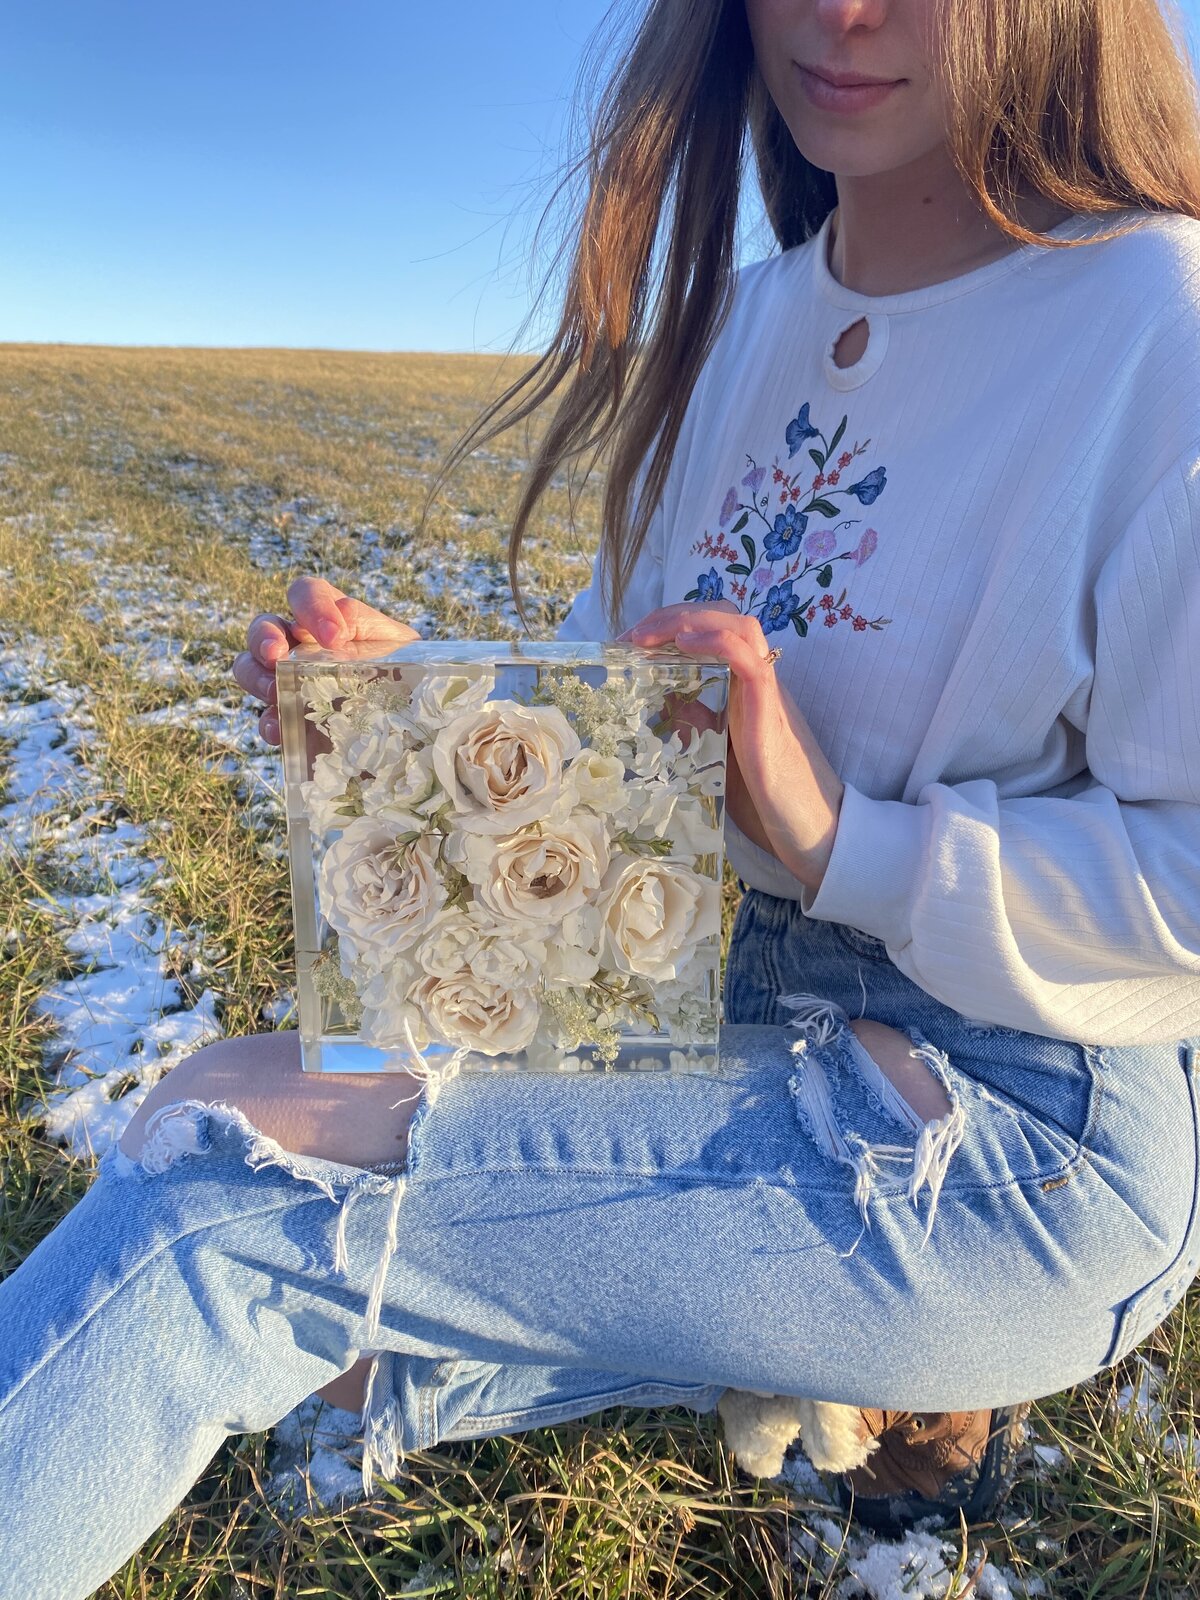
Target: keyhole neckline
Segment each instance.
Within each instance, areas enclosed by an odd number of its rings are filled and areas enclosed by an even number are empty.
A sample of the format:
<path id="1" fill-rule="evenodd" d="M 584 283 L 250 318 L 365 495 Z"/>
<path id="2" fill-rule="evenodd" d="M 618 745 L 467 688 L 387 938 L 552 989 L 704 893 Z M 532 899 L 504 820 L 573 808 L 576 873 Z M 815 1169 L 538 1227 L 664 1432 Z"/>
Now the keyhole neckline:
<path id="1" fill-rule="evenodd" d="M 844 391 L 854 389 L 869 379 L 880 368 L 887 351 L 890 332 L 890 322 L 888 317 L 870 310 L 848 318 L 839 315 L 823 350 L 822 363 L 825 378 L 832 388 Z M 846 367 L 839 367 L 834 358 L 835 347 L 848 328 L 863 320 L 867 323 L 867 342 L 864 352 L 856 362 Z"/>

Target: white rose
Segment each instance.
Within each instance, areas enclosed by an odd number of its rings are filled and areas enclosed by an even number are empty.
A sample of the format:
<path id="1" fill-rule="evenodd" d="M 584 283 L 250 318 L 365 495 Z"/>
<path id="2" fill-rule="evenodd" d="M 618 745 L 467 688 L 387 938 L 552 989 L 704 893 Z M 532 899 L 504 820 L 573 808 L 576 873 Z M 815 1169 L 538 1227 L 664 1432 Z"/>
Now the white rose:
<path id="1" fill-rule="evenodd" d="M 566 774 L 566 785 L 570 791 L 573 803 L 587 806 L 599 814 L 606 815 L 612 813 L 622 804 L 625 785 L 625 763 L 617 756 L 605 755 L 591 749 L 584 749 L 571 763 Z"/>
<path id="2" fill-rule="evenodd" d="M 397 750 L 394 759 L 380 765 L 375 777 L 363 790 L 364 813 L 397 824 L 401 832 L 406 826 L 425 827 L 428 813 L 442 801 L 443 795 L 433 770 L 431 746 Z"/>
<path id="3" fill-rule="evenodd" d="M 365 780 L 373 779 L 397 764 L 414 743 L 413 736 L 406 721 L 396 713 L 376 709 L 371 711 L 365 727 L 358 730 L 346 742 L 343 758 L 347 769 Z"/>
<path id="4" fill-rule="evenodd" d="M 501 836 L 461 835 L 463 871 L 476 888 L 480 902 L 495 917 L 519 926 L 544 930 L 548 922 L 557 922 L 595 897 L 610 861 L 606 828 L 602 819 L 582 810 L 573 816 L 551 821 L 539 829 Z"/>
<path id="5" fill-rule="evenodd" d="M 656 981 L 675 978 L 695 953 L 697 944 L 720 935 L 720 887 L 715 881 L 675 862 L 620 856 L 612 863 L 603 883 L 599 904 L 605 927 L 607 961 L 616 971 L 640 975 Z"/>
<path id="6" fill-rule="evenodd" d="M 421 969 L 428 975 L 449 978 L 471 971 L 484 982 L 515 987 L 531 987 L 537 983 L 546 960 L 547 946 L 543 940 L 532 938 L 514 938 L 511 930 L 459 908 L 447 908 L 430 924 L 418 954 Z"/>
<path id="7" fill-rule="evenodd" d="M 325 851 L 318 874 L 318 897 L 322 912 L 332 928 L 349 937 L 360 959 L 373 968 L 381 967 L 389 957 L 418 941 L 432 916 L 445 904 L 447 892 L 435 862 L 439 838 L 429 833 L 407 843 L 398 843 L 394 829 L 371 816 L 355 819 Z"/>
<path id="8" fill-rule="evenodd" d="M 488 703 L 495 686 L 495 671 L 488 670 L 475 673 L 427 671 L 413 687 L 408 715 L 414 733 L 430 739 L 438 729 L 454 718 L 468 711 L 480 709 Z"/>
<path id="9" fill-rule="evenodd" d="M 453 806 L 459 826 L 468 831 L 493 834 L 508 833 L 542 816 L 560 795 L 563 762 L 577 755 L 582 747 L 578 737 L 557 706 L 524 707 L 513 701 L 494 701 L 482 708 L 455 717 L 436 733 L 433 757 L 434 769 Z"/>
<path id="10" fill-rule="evenodd" d="M 409 999 L 422 1011 L 431 1034 L 454 1046 L 464 1045 L 487 1055 L 521 1051 L 534 1037 L 541 1015 L 537 992 L 489 982 L 468 972 L 448 978 L 429 974 L 417 980 L 409 992 Z"/>

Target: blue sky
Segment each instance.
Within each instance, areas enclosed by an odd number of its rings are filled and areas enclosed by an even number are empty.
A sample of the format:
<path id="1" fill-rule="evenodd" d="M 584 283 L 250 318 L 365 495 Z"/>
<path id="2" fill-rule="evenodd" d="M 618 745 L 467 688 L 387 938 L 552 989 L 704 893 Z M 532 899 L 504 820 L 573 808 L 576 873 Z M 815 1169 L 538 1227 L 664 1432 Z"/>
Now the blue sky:
<path id="1" fill-rule="evenodd" d="M 133 344 L 273 345 L 362 349 L 505 350 L 517 335 L 536 281 L 528 252 L 563 149 L 567 112 L 585 42 L 608 8 L 603 0 L 525 0 L 500 6 L 472 0 L 118 0 L 37 0 L 8 8 L 0 57 L 0 201 L 4 246 L 0 261 L 0 340 Z M 1200 0 L 1184 0 L 1189 19 L 1200 13 Z"/>

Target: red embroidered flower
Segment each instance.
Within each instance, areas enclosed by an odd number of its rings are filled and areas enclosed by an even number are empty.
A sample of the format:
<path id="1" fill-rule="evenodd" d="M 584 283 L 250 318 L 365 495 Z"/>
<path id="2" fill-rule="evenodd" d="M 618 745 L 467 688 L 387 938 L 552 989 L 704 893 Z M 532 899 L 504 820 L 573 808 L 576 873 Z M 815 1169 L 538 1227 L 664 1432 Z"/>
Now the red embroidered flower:
<path id="1" fill-rule="evenodd" d="M 816 616 L 817 612 L 815 607 L 810 607 L 806 613 L 807 620 L 812 621 Z"/>
<path id="2" fill-rule="evenodd" d="M 840 609 L 839 614 L 842 619 L 849 619 L 853 614 L 853 608 L 849 604 L 845 604 Z"/>
<path id="3" fill-rule="evenodd" d="M 819 489 L 825 484 L 826 480 L 823 474 L 818 473 L 812 482 L 812 488 L 814 491 Z"/>
<path id="4" fill-rule="evenodd" d="M 849 452 L 843 452 L 839 458 L 837 463 L 839 470 L 850 464 L 853 458 Z"/>
<path id="5" fill-rule="evenodd" d="M 830 594 L 825 594 L 820 598 L 819 605 L 824 609 L 828 611 L 835 607 L 835 603 L 834 599 Z"/>
<path id="6" fill-rule="evenodd" d="M 834 626 L 838 618 L 836 612 L 828 611 L 823 621 L 827 627 Z"/>
<path id="7" fill-rule="evenodd" d="M 840 473 L 836 470 L 828 474 L 827 482 L 831 485 L 835 485 L 839 482 Z"/>
<path id="8" fill-rule="evenodd" d="M 855 631 L 861 631 L 865 630 L 868 624 L 866 618 L 860 615 L 855 615 L 853 619 L 853 627 Z"/>

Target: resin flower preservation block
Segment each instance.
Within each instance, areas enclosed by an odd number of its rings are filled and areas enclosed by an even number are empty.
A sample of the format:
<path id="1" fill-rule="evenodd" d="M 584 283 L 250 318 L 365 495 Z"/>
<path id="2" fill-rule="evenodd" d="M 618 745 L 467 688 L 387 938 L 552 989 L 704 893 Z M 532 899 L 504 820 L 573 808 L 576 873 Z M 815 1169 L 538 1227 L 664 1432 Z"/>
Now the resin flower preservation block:
<path id="1" fill-rule="evenodd" d="M 464 1070 L 719 1070 L 721 894 L 729 668 L 723 661 L 623 643 L 416 640 L 393 649 L 296 647 L 276 664 L 296 950 L 299 1026 L 304 1070 L 331 1072 L 407 1071 L 426 1078 Z"/>

